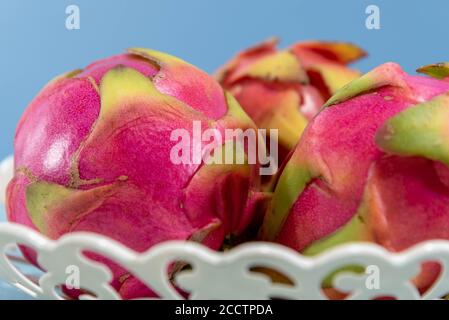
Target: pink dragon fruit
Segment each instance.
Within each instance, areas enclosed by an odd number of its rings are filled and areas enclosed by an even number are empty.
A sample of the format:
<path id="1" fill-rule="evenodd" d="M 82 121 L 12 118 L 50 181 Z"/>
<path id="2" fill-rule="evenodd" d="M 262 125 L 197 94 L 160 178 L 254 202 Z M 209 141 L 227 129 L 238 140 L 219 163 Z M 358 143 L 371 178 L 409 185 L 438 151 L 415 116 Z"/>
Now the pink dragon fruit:
<path id="1" fill-rule="evenodd" d="M 202 130 L 213 128 L 221 132 L 229 128 L 255 128 L 253 122 L 246 115 L 232 96 L 224 92 L 218 83 L 205 73 L 180 59 L 153 50 L 136 48 L 125 54 L 114 56 L 94 63 L 84 69 L 66 74 L 50 82 L 30 104 L 19 123 L 15 139 L 15 175 L 8 188 L 7 197 L 8 220 L 34 228 L 53 239 L 69 232 L 79 231 L 96 232 L 113 238 L 133 249 L 141 252 L 160 242 L 168 240 L 193 240 L 218 250 L 227 235 L 242 233 L 251 220 L 252 208 L 259 182 L 259 175 L 255 172 L 257 165 L 192 163 L 177 165 L 170 160 L 171 149 L 177 142 L 171 140 L 171 131 L 181 128 L 192 132 L 193 121 L 200 121 Z M 151 293 L 137 280 L 120 267 L 108 262 L 114 273 L 113 285 L 125 299 Z M 26 249 L 29 259 L 34 259 L 33 254 Z"/>
<path id="2" fill-rule="evenodd" d="M 326 100 L 342 86 L 360 76 L 358 72 L 347 67 L 348 64 L 366 55 L 363 50 L 351 44 L 332 42 L 300 42 L 285 50 L 280 51 L 276 48 L 278 41 L 274 39 L 270 39 L 239 54 L 219 71 L 217 77 L 224 87 L 232 93 L 259 128 L 279 130 L 280 160 L 284 159 L 288 152 L 294 147 L 306 125 L 319 110 Z"/>
<path id="3" fill-rule="evenodd" d="M 397 64 L 387 63 L 377 68 L 341 89 L 326 103 L 325 107 L 310 123 L 279 178 L 270 208 L 266 215 L 261 233 L 263 239 L 279 242 L 306 254 L 316 254 L 330 247 L 350 241 L 370 241 L 378 243 L 392 251 L 400 251 L 422 241 L 433 239 L 449 239 L 449 137 L 448 132 L 449 110 L 449 83 L 427 77 L 407 75 Z M 415 279 L 417 287 L 424 291 L 432 282 L 439 270 L 437 265 L 426 263 L 422 273 Z M 449 70 L 445 65 L 433 65 L 419 70 L 443 78 Z"/>

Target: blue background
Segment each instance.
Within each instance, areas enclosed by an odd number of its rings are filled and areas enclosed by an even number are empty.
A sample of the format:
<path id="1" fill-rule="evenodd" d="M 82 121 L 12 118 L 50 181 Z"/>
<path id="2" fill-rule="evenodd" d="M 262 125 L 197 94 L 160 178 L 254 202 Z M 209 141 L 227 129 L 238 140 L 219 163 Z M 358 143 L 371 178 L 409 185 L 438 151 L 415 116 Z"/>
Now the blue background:
<path id="1" fill-rule="evenodd" d="M 299 40 L 317 39 L 350 41 L 360 45 L 369 52 L 370 56 L 354 66 L 366 72 L 382 62 L 393 61 L 400 63 L 406 71 L 413 72 L 420 65 L 449 60 L 449 43 L 447 35 L 449 28 L 449 0 L 410 1 L 404 0 L 348 0 L 344 1 L 326 0 L 228 0 L 224 1 L 212 0 L 45 0 L 0 0 L 0 159 L 12 152 L 12 143 L 16 123 L 27 105 L 45 83 L 58 74 L 84 66 L 94 60 L 123 51 L 126 47 L 139 46 L 153 48 L 179 56 L 209 72 L 213 71 L 241 49 L 272 36 L 281 36 L 283 47 Z M 365 9 L 370 3 L 381 7 L 381 30 L 368 30 L 365 26 Z M 64 9 L 71 4 L 79 5 L 81 13 L 81 29 L 69 31 L 65 27 L 66 14 Z M 0 285 L 0 298 L 21 296 L 13 294 Z"/>
<path id="2" fill-rule="evenodd" d="M 407 71 L 413 72 L 419 65 L 449 60 L 449 42 L 447 36 L 449 28 L 449 0 L 408 1 L 404 0 L 347 0 L 343 1 L 327 0 L 225 0 L 69 0 L 0 0 L 0 154 L 0 158 L 12 152 L 12 141 L 16 124 L 25 107 L 45 83 L 58 74 L 87 65 L 90 61 L 123 51 L 126 47 L 137 46 L 150 47 L 177 55 L 209 72 L 214 70 L 239 50 L 271 36 L 280 36 L 284 47 L 297 40 L 314 39 L 343 40 L 358 44 L 370 52 L 370 57 L 355 65 L 363 71 L 367 71 L 377 65 L 387 61 L 399 62 Z M 369 30 L 365 28 L 365 8 L 370 4 L 379 5 L 381 12 L 381 30 Z M 71 4 L 79 5 L 81 13 L 81 29 L 69 31 L 65 27 L 66 14 L 64 9 Z"/>

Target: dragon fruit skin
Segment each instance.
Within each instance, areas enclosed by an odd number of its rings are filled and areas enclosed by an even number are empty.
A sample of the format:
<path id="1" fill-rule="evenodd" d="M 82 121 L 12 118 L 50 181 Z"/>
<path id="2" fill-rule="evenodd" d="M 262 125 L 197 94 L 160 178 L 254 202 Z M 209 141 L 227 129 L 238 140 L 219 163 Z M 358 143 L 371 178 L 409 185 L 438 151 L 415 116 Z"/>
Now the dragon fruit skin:
<path id="1" fill-rule="evenodd" d="M 91 64 L 87 68 L 63 75 L 50 82 L 30 104 L 19 123 L 15 138 L 15 176 L 8 186 L 7 197 L 8 220 L 31 227 L 54 239 L 69 232 L 80 231 L 96 232 L 110 237 L 139 252 L 165 240 L 192 240 L 218 250 L 227 234 L 238 234 L 245 230 L 252 217 L 252 206 L 259 182 L 257 165 L 240 164 L 173 164 L 170 159 L 170 149 L 178 142 L 169 140 L 173 129 L 183 128 L 191 132 L 193 121 L 201 121 L 202 129 L 215 128 L 222 133 L 227 128 L 255 128 L 253 122 L 246 115 L 232 96 L 224 92 L 218 83 L 207 74 L 179 59 L 157 51 L 138 48 Z M 120 267 L 108 262 L 114 273 L 113 284 L 124 298 L 132 298 L 148 292 L 139 281 Z M 32 251 L 25 249 L 29 259 L 34 260 Z"/>
<path id="2" fill-rule="evenodd" d="M 449 62 L 442 62 L 444 63 L 439 63 L 428 65 L 421 67 L 417 70 L 419 72 L 440 80 L 449 81 Z"/>
<path id="3" fill-rule="evenodd" d="M 397 64 L 387 63 L 377 68 L 341 89 L 326 103 L 325 107 L 309 124 L 278 181 L 270 208 L 265 218 L 261 233 L 261 239 L 279 242 L 306 254 L 316 254 L 336 245 L 351 241 L 370 241 L 378 243 L 392 251 L 400 251 L 422 241 L 433 239 L 449 239 L 449 138 L 447 127 L 449 116 L 449 83 L 427 77 L 406 75 Z M 439 270 L 435 264 L 426 263 L 423 272 L 414 280 L 419 289 L 424 289 L 432 283 Z"/>
<path id="4" fill-rule="evenodd" d="M 317 113 L 328 98 L 344 85 L 360 76 L 358 72 L 347 67 L 348 64 L 366 55 L 363 50 L 349 43 L 326 42 L 300 42 L 285 50 L 277 50 L 277 39 L 270 39 L 240 53 L 219 71 L 217 76 L 222 86 L 233 94 L 258 127 L 266 129 L 279 129 L 280 160 L 284 159 L 290 150 L 294 147 L 307 124 Z"/>

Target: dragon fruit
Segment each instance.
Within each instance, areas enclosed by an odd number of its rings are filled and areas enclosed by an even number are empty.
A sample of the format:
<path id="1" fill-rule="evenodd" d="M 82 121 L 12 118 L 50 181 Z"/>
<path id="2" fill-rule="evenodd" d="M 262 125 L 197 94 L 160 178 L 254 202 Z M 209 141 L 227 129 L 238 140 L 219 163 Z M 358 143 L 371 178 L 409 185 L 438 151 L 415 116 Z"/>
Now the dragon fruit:
<path id="1" fill-rule="evenodd" d="M 448 132 L 449 110 L 449 83 L 428 77 L 407 75 L 396 63 L 386 63 L 340 89 L 326 104 L 324 108 L 310 123 L 279 178 L 270 208 L 265 217 L 261 233 L 262 239 L 279 242 L 304 253 L 313 255 L 336 245 L 352 241 L 367 241 L 377 243 L 392 251 L 401 251 L 422 241 L 433 239 L 449 239 L 449 137 Z M 424 290 L 433 282 L 439 271 L 438 265 L 426 262 L 421 273 L 415 279 L 415 283 L 420 290 Z M 449 74 L 447 65 L 440 64 L 425 67 L 418 70 L 441 79 Z"/>
<path id="2" fill-rule="evenodd" d="M 126 53 L 95 62 L 83 70 L 74 71 L 59 77 L 49 83 L 30 104 L 19 123 L 15 138 L 15 176 L 8 186 L 7 197 L 8 220 L 36 229 L 54 240 L 67 232 L 79 231 L 94 232 L 108 236 L 139 252 L 146 250 L 158 243 L 168 240 L 190 240 L 200 242 L 214 249 L 220 248 L 226 236 L 243 232 L 251 220 L 260 177 L 256 172 L 257 165 L 244 164 L 192 163 L 174 164 L 170 159 L 171 150 L 177 142 L 171 140 L 171 131 L 181 128 L 192 132 L 193 121 L 200 122 L 202 130 L 213 128 L 220 132 L 234 128 L 256 128 L 231 95 L 225 92 L 213 78 L 191 65 L 170 55 L 147 49 L 134 48 Z M 113 285 L 125 299 L 151 294 L 139 281 L 120 267 L 106 261 L 114 273 Z M 28 258 L 34 261 L 33 253 L 25 248 Z"/>
<path id="3" fill-rule="evenodd" d="M 347 67 L 348 64 L 366 55 L 363 50 L 352 44 L 332 42 L 300 42 L 285 50 L 277 50 L 277 39 L 270 39 L 239 54 L 219 71 L 217 78 L 223 86 L 233 94 L 258 127 L 266 129 L 279 129 L 279 153 L 281 162 L 295 145 L 307 124 L 320 109 L 326 100 L 342 86 L 360 76 L 358 72 Z"/>

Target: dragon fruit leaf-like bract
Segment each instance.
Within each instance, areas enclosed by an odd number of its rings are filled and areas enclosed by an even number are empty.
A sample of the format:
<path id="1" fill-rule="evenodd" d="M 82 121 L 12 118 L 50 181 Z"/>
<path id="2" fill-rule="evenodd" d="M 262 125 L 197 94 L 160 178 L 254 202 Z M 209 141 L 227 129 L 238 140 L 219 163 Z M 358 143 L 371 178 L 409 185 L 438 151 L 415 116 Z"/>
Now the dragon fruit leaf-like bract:
<path id="1" fill-rule="evenodd" d="M 266 129 L 279 129 L 280 160 L 284 159 L 289 151 L 294 147 L 306 125 L 321 108 L 325 101 L 341 87 L 361 75 L 358 72 L 347 67 L 348 64 L 366 55 L 363 50 L 354 45 L 347 43 L 310 41 L 297 43 L 285 50 L 277 50 L 277 39 L 270 39 L 239 54 L 219 71 L 217 77 L 222 85 L 233 94 L 258 127 Z"/>
<path id="2" fill-rule="evenodd" d="M 326 107 L 311 121 L 279 179 L 270 209 L 266 215 L 261 233 L 262 239 L 280 242 L 306 254 L 315 254 L 335 245 L 351 241 L 372 241 L 380 244 L 392 251 L 401 251 L 421 241 L 433 239 L 449 239 L 449 136 L 447 124 L 449 120 L 449 83 L 428 77 L 407 75 L 397 64 L 387 63 L 377 68 L 341 89 L 327 102 Z M 415 281 L 420 290 L 426 288 L 435 278 L 438 268 L 427 263 L 425 270 Z M 444 74 L 447 69 L 437 71 L 433 65 L 432 73 Z"/>
<path id="3" fill-rule="evenodd" d="M 173 164 L 170 158 L 170 151 L 177 142 L 170 139 L 171 131 L 182 128 L 192 133 L 193 121 L 200 121 L 202 130 L 214 128 L 223 133 L 226 128 L 255 128 L 254 124 L 230 95 L 224 92 L 218 83 L 207 74 L 179 59 L 154 50 L 135 48 L 126 53 L 95 62 L 85 69 L 61 76 L 49 83 L 30 104 L 19 123 L 15 139 L 15 175 L 7 190 L 7 210 L 9 220 L 29 226 L 54 239 L 68 232 L 81 231 L 96 232 L 110 237 L 137 251 L 143 251 L 158 243 L 168 240 L 194 240 L 217 250 L 226 235 L 242 233 L 251 219 L 253 203 L 259 184 L 257 165 L 241 164 Z M 139 281 L 120 267 L 108 262 L 114 274 L 113 284 L 124 298 L 151 294 Z M 32 261 L 33 253 L 24 249 Z"/>

